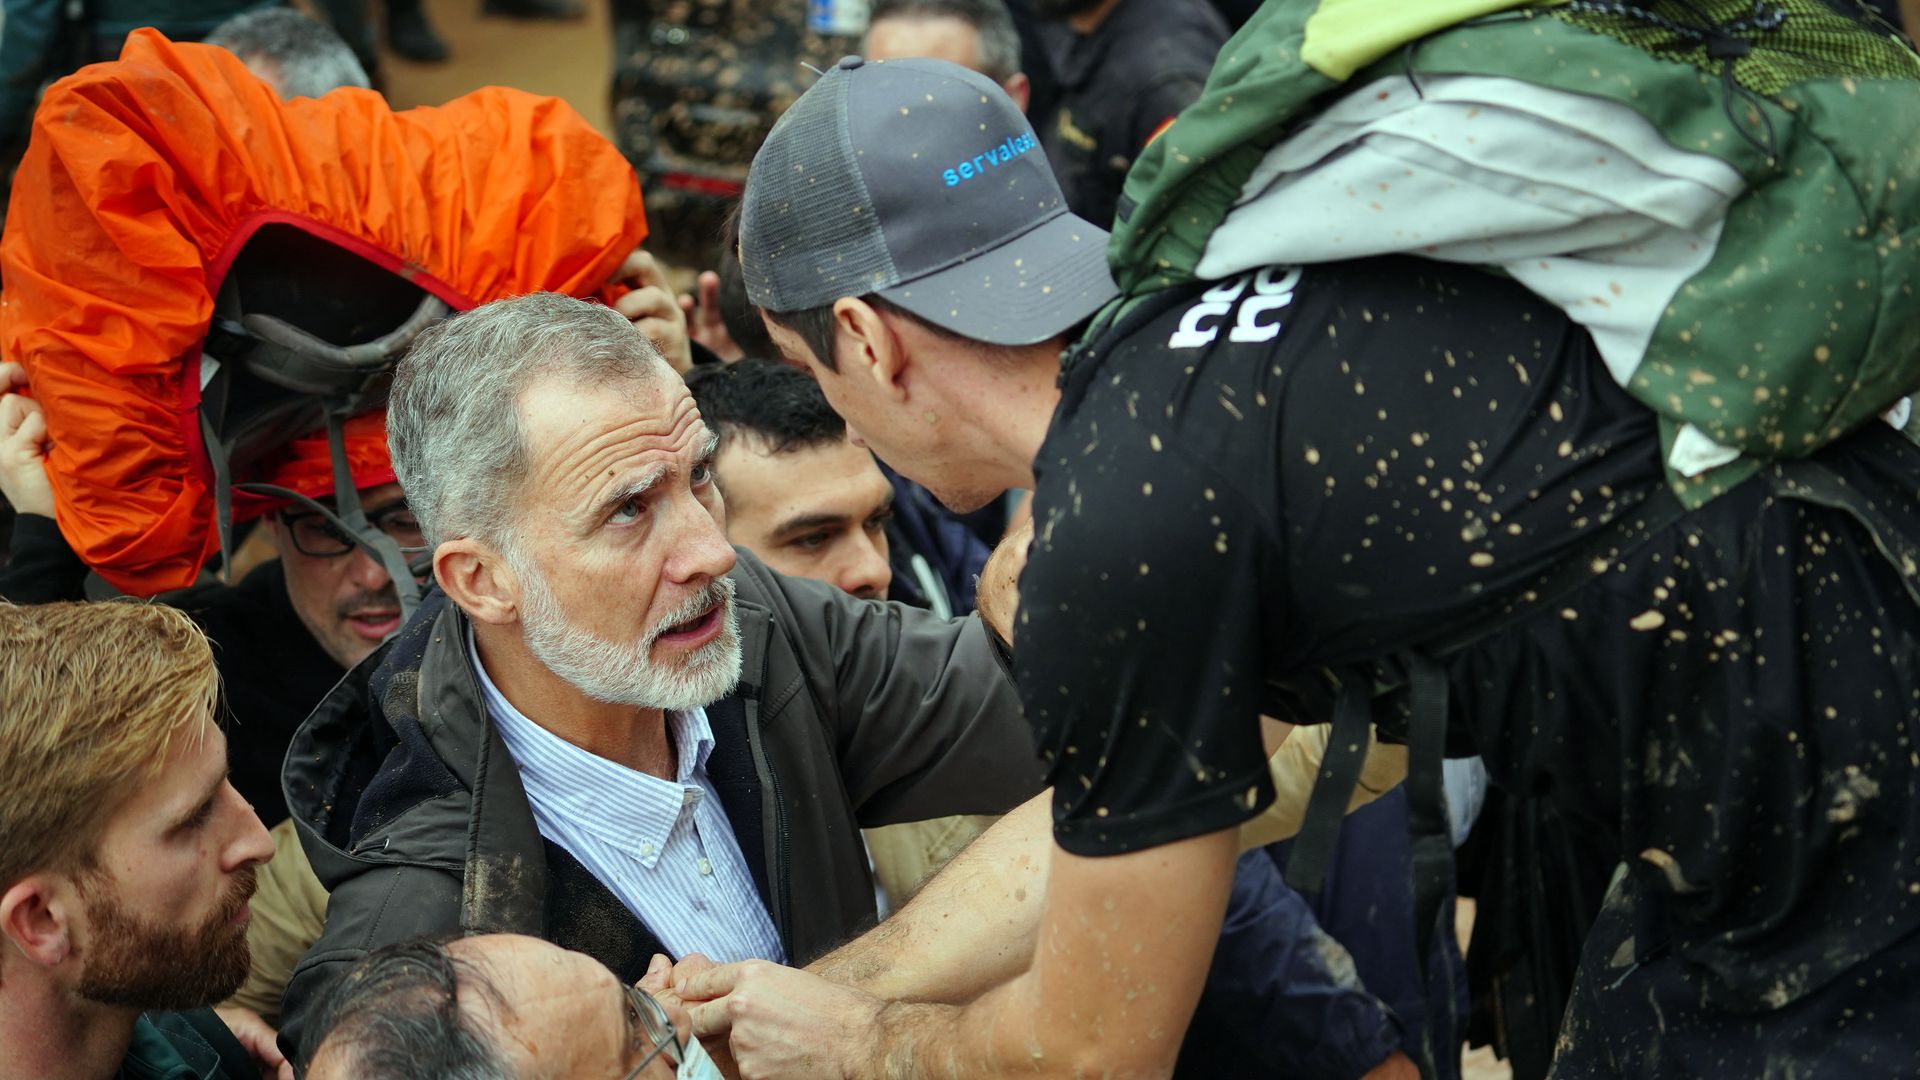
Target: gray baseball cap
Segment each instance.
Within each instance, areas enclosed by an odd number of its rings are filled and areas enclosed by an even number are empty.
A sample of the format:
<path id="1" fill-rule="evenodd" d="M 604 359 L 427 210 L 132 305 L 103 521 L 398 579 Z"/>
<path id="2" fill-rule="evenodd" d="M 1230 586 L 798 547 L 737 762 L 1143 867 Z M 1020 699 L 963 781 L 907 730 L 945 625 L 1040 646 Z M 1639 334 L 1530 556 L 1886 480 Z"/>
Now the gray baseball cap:
<path id="1" fill-rule="evenodd" d="M 741 261 L 748 297 L 757 306 L 778 314 L 825 306 L 838 298 L 872 293 L 938 326 L 973 340 L 1002 345 L 1034 344 L 1065 332 L 1118 293 L 1106 263 L 1107 233 L 1070 212 L 1029 122 L 997 84 L 969 70 L 946 62 L 920 59 L 869 61 L 849 56 L 823 75 L 777 122 L 752 163 L 741 211 Z"/>

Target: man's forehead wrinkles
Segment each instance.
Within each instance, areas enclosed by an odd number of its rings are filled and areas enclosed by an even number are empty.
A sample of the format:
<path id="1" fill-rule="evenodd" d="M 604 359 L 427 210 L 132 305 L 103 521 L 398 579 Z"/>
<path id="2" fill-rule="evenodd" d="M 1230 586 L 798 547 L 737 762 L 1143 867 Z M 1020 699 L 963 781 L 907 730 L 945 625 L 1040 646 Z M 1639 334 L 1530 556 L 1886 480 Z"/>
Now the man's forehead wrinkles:
<path id="1" fill-rule="evenodd" d="M 591 482 L 618 471 L 617 467 L 632 457 L 661 452 L 674 453 L 691 438 L 699 417 L 690 407 L 676 408 L 671 426 L 664 429 L 659 416 L 640 416 L 609 429 L 598 429 L 588 420 L 562 439 L 551 459 L 552 465 L 548 472 L 563 479 L 575 477 Z"/>

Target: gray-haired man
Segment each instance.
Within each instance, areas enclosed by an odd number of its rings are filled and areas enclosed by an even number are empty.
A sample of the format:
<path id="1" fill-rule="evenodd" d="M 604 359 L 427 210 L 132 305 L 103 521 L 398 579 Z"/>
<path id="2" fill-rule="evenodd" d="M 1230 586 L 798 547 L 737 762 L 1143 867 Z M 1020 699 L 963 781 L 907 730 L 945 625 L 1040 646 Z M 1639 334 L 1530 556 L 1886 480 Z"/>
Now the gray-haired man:
<path id="1" fill-rule="evenodd" d="M 222 22 L 204 41 L 223 48 L 239 56 L 253 73 L 269 84 L 282 98 L 317 97 L 339 87 L 371 88 L 368 73 L 339 33 L 305 13 L 288 8 L 270 7 L 247 12 Z"/>
<path id="2" fill-rule="evenodd" d="M 398 370 L 388 417 L 395 466 L 430 543 L 439 588 L 394 640 L 354 670 L 302 726 L 287 757 L 285 793 L 315 870 L 331 892 L 324 935 L 295 971 L 283 1004 L 283 1045 L 294 1046 L 317 993 L 372 948 L 413 937 L 501 931 L 529 934 L 590 955 L 631 984 L 658 952 L 810 961 L 875 916 L 860 827 L 955 814 L 1005 811 L 1038 789 L 1019 709 L 977 618 L 947 621 L 901 606 L 858 600 L 820 582 L 782 578 L 727 544 L 711 466 L 715 442 L 681 381 L 640 333 L 614 311 L 556 295 L 537 295 L 486 305 L 424 334 Z"/>

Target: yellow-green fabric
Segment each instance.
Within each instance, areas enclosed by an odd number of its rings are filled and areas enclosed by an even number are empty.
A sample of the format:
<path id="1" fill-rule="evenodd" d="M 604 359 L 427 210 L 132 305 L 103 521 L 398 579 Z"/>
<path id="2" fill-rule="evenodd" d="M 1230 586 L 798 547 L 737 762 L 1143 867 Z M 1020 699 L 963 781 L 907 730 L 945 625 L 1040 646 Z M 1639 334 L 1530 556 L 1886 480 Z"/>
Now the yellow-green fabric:
<path id="1" fill-rule="evenodd" d="M 1392 51 L 1435 32 L 1473 18 L 1526 5 L 1532 0 L 1421 0 L 1416 4 L 1403 0 L 1320 0 L 1317 10 L 1306 20 L 1300 54 L 1304 63 L 1332 79 L 1343 82 L 1359 70 L 1387 56 Z"/>
<path id="2" fill-rule="evenodd" d="M 935 873 L 999 818 L 991 815 L 966 815 L 940 818 L 868 829 L 863 831 L 874 866 L 876 878 L 895 910 L 906 904 Z"/>
<path id="3" fill-rule="evenodd" d="M 1129 174 L 1108 253 L 1122 295 L 1095 320 L 1096 333 L 1151 292 L 1192 281 L 1210 239 L 1269 152 L 1338 93 L 1379 79 L 1450 75 L 1507 79 L 1612 101 L 1639 115 L 1673 147 L 1718 158 L 1739 173 L 1747 188 L 1730 204 L 1706 267 L 1685 281 L 1651 330 L 1641 361 L 1623 384 L 1660 417 L 1667 451 L 1686 428 L 1742 456 L 1716 469 L 1668 478 L 1685 504 L 1697 507 L 1747 477 L 1766 459 L 1804 456 L 1854 430 L 1920 387 L 1920 307 L 1912 293 L 1920 274 L 1920 167 L 1920 57 L 1900 38 L 1856 21 L 1820 0 L 1773 0 L 1758 13 L 1750 0 L 1652 0 L 1647 5 L 1515 4 L 1486 0 L 1395 5 L 1382 0 L 1270 0 L 1224 48 L 1203 92 L 1141 156 Z M 1462 20 L 1409 40 L 1444 14 Z M 1287 251 L 1274 251 L 1272 263 L 1292 262 Z"/>

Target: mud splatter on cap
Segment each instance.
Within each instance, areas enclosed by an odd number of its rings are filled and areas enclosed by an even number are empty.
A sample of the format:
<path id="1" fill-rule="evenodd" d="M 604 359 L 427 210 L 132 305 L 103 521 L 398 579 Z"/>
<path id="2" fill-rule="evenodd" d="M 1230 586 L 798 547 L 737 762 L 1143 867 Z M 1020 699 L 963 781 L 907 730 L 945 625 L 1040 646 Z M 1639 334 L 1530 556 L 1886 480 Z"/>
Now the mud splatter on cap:
<path id="1" fill-rule="evenodd" d="M 974 340 L 1003 345 L 1033 344 L 1058 336 L 1117 294 L 1106 261 L 1107 232 L 1070 213 L 1032 128 L 1013 102 L 990 80 L 960 66 L 933 60 L 868 61 L 848 56 L 824 75 L 778 121 L 751 166 L 741 214 L 741 261 L 749 299 L 764 310 L 790 312 L 820 307 L 842 297 L 873 293 L 937 325 Z"/>

